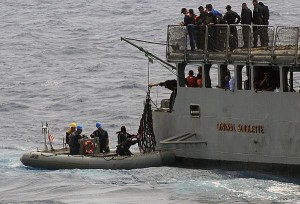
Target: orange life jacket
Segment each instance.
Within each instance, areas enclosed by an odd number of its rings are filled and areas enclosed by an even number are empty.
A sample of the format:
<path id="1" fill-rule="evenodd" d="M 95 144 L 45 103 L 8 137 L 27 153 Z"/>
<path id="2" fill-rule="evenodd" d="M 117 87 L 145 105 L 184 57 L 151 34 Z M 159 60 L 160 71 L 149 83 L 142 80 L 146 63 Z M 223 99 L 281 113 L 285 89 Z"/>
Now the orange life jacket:
<path id="1" fill-rule="evenodd" d="M 203 84 L 202 85 L 203 81 L 202 83 L 202 78 L 199 78 L 197 81 L 197 83 L 198 87 L 202 88 Z"/>

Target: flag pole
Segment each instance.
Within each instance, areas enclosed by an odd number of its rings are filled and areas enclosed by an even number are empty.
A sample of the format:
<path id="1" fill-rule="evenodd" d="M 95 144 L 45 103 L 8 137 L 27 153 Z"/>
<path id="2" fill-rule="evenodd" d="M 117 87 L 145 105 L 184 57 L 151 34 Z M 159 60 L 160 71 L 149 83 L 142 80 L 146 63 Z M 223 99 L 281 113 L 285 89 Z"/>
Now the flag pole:
<path id="1" fill-rule="evenodd" d="M 42 122 L 42 133 L 44 136 L 44 150 L 47 151 L 48 151 L 48 148 L 46 140 L 48 129 L 47 125 L 44 125 Z"/>

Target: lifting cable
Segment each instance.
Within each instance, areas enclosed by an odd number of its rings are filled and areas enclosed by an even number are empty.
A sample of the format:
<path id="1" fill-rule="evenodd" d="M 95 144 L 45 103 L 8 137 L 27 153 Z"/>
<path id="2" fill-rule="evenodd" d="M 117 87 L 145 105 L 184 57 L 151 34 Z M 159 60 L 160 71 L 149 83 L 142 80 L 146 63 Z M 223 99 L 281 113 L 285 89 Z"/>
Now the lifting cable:
<path id="1" fill-rule="evenodd" d="M 163 60 L 146 50 L 144 48 L 137 45 L 133 43 L 127 38 L 125 38 L 121 37 L 121 40 L 123 40 L 128 43 L 137 48 L 141 51 L 144 52 L 146 57 L 149 57 L 154 60 L 164 65 L 164 67 L 168 66 L 168 69 L 175 69 L 176 71 L 176 67 L 173 65 Z"/>
<path id="2" fill-rule="evenodd" d="M 166 43 L 162 43 L 150 41 L 141 40 L 137 39 L 129 38 L 125 38 L 125 39 L 139 42 L 153 44 L 164 45 L 168 45 Z"/>
<path id="3" fill-rule="evenodd" d="M 165 45 L 167 44 L 152 42 L 153 41 L 148 41 L 136 39 L 128 38 L 124 37 L 126 38 L 121 37 L 121 41 L 122 40 L 137 48 L 141 51 L 145 53 L 145 56 L 149 59 L 147 60 L 151 59 L 152 61 L 154 60 L 160 64 L 178 78 L 185 79 L 177 75 L 176 71 L 173 70 L 176 70 L 176 66 L 173 65 L 167 62 L 156 56 L 150 52 L 144 49 L 143 47 L 139 46 L 132 42 L 130 41 L 135 41 L 147 43 L 158 44 Z"/>
<path id="4" fill-rule="evenodd" d="M 148 88 L 146 99 L 142 116 L 140 120 L 140 123 L 138 131 L 140 138 L 138 141 L 138 145 L 140 150 L 140 152 L 146 153 L 154 151 L 156 146 L 156 142 L 154 133 L 153 128 L 153 124 L 152 111 L 151 102 L 156 106 L 152 100 L 151 101 L 150 92 L 150 88 Z M 121 40 L 123 40 L 128 43 L 137 48 L 141 51 L 145 53 L 145 55 L 148 59 L 148 85 L 150 82 L 150 62 L 153 63 L 153 59 L 154 60 L 170 71 L 170 72 L 178 77 L 177 73 L 172 70 L 176 70 L 175 66 L 165 61 L 151 53 L 139 46 L 130 41 L 131 40 L 139 41 L 140 42 L 165 45 L 167 44 L 157 43 L 147 41 L 134 39 L 126 38 L 121 37 Z"/>

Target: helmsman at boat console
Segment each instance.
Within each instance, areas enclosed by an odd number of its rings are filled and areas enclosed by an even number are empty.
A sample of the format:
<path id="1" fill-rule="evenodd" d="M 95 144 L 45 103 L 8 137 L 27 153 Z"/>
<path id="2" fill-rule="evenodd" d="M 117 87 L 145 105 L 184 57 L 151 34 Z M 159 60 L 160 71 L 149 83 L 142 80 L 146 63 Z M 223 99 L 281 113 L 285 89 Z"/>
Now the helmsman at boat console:
<path id="1" fill-rule="evenodd" d="M 110 152 L 109 143 L 109 139 L 107 131 L 102 128 L 102 124 L 99 122 L 97 122 L 96 125 L 97 130 L 96 130 L 89 136 L 92 138 L 98 137 L 99 138 L 100 146 L 100 153 L 106 152 Z"/>

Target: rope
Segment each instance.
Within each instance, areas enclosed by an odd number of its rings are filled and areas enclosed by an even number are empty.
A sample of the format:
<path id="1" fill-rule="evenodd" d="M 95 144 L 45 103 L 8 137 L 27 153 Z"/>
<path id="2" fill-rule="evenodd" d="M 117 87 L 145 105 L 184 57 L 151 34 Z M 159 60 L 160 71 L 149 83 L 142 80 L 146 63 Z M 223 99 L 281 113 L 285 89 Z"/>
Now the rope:
<path id="1" fill-rule="evenodd" d="M 150 61 L 148 57 L 148 84 L 150 84 Z"/>

